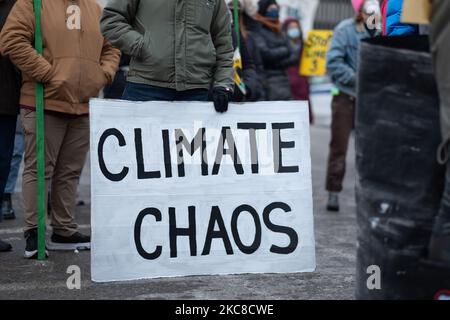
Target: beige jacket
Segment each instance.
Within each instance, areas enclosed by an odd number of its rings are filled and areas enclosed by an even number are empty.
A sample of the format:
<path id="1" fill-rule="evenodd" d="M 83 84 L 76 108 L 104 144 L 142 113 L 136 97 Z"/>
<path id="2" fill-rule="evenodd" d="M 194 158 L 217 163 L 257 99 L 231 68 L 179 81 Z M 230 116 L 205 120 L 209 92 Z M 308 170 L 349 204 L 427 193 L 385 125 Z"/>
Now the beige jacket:
<path id="1" fill-rule="evenodd" d="M 112 47 L 102 36 L 99 23 L 101 15 L 101 7 L 93 0 L 42 0 L 42 10 L 43 56 L 37 54 L 33 46 L 34 42 L 35 21 L 33 6 L 33 0 L 18 0 L 10 13 L 0 35 L 0 50 L 3 55 L 8 56 L 15 65 L 22 71 L 23 81 L 21 92 L 20 105 L 35 107 L 35 85 L 36 81 L 44 83 L 45 93 L 45 109 L 70 114 L 80 115 L 88 113 L 88 103 L 90 98 L 97 96 L 102 87 L 113 80 L 120 58 L 120 51 Z"/>

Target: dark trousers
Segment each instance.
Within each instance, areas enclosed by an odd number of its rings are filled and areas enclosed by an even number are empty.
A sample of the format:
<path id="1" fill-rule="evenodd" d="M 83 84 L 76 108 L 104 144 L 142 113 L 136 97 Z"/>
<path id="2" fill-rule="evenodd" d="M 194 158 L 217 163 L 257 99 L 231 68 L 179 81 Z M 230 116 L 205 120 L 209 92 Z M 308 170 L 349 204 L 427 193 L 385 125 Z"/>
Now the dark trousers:
<path id="1" fill-rule="evenodd" d="M 183 91 L 177 91 L 174 89 L 165 88 L 136 83 L 127 82 L 124 93 L 122 97 L 123 100 L 136 101 L 208 101 L 208 89 L 195 89 Z"/>
<path id="2" fill-rule="evenodd" d="M 16 128 L 17 116 L 0 116 L 0 199 L 3 199 L 3 194 L 8 178 L 10 170 L 11 161 L 14 148 L 14 144 L 15 134 Z M 1 201 L 0 200 L 0 213 L 1 216 Z M 0 221 L 3 218 L 0 216 Z"/>
<path id="3" fill-rule="evenodd" d="M 355 98 L 344 93 L 341 93 L 333 97 L 332 104 L 332 116 L 330 149 L 328 161 L 326 184 L 327 191 L 332 192 L 341 192 L 343 187 L 342 185 L 346 169 L 346 158 L 350 136 L 354 126 Z"/>

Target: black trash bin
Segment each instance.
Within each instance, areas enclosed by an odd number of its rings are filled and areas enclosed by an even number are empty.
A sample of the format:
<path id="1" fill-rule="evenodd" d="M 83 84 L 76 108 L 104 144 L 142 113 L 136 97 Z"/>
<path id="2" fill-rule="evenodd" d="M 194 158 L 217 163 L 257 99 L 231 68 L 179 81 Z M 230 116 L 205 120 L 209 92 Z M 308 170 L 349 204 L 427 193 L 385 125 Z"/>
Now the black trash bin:
<path id="1" fill-rule="evenodd" d="M 427 261 L 427 247 L 431 234 L 434 218 L 437 214 L 443 190 L 445 168 L 437 163 L 436 156 L 438 146 L 441 140 L 439 120 L 439 99 L 433 72 L 431 56 L 427 37 L 382 37 L 363 41 L 361 51 L 358 81 L 358 90 L 356 118 L 356 158 L 358 176 L 356 186 L 358 229 L 357 278 L 356 298 L 361 299 L 432 299 L 438 291 L 450 287 L 450 269 Z M 373 265 L 380 267 L 381 289 L 368 289 L 368 267 Z"/>

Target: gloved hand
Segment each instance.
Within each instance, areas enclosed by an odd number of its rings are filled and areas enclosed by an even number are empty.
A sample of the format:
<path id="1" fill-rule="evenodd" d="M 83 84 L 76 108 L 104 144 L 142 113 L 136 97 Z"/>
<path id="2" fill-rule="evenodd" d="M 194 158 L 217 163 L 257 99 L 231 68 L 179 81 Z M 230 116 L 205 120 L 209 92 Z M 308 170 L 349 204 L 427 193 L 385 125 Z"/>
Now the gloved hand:
<path id="1" fill-rule="evenodd" d="M 216 111 L 222 113 L 226 112 L 228 110 L 228 106 L 230 99 L 231 101 L 232 94 L 232 90 L 228 88 L 220 87 L 214 87 L 212 95 L 213 96 L 214 106 Z"/>

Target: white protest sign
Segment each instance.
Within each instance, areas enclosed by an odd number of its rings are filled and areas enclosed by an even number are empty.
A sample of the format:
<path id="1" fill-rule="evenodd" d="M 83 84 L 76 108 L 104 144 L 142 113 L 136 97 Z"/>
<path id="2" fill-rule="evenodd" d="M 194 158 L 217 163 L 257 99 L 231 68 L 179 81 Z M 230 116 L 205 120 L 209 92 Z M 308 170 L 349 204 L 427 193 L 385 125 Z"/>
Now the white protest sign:
<path id="1" fill-rule="evenodd" d="M 167 102 L 137 102 L 102 100 L 97 99 L 90 102 L 91 135 L 92 249 L 92 280 L 100 282 L 176 276 L 247 273 L 278 273 L 311 272 L 315 270 L 315 244 L 314 240 L 308 106 L 306 102 L 267 102 L 232 105 L 227 113 L 218 114 L 210 103 L 192 102 L 175 103 Z"/>

